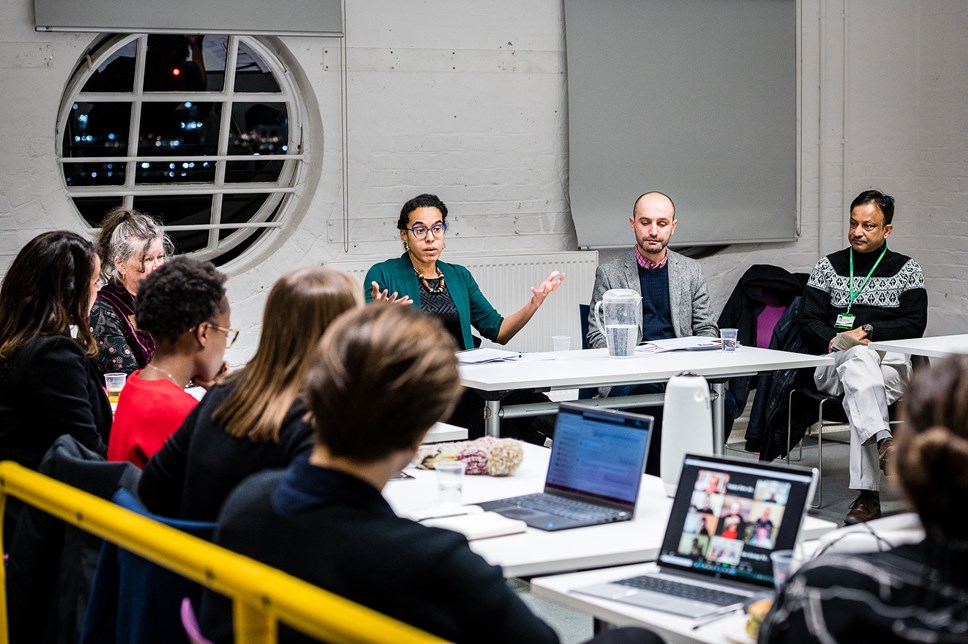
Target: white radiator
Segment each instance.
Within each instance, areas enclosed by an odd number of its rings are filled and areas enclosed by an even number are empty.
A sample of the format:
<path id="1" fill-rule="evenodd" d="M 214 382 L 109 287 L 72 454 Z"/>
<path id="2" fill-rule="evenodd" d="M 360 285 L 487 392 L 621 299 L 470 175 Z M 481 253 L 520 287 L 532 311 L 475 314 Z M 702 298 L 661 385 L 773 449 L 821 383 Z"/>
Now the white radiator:
<path id="1" fill-rule="evenodd" d="M 448 262 L 464 265 L 476 279 L 483 293 L 495 308 L 504 316 L 516 311 L 526 304 L 531 296 L 530 287 L 539 285 L 553 269 L 565 273 L 565 280 L 556 292 L 549 296 L 533 318 L 508 344 L 507 348 L 522 351 L 550 351 L 552 335 L 571 335 L 572 349 L 581 349 L 579 306 L 590 302 L 598 260 L 598 251 L 563 251 L 516 255 L 456 255 L 445 258 Z M 370 261 L 332 262 L 327 265 L 351 274 L 362 283 L 366 272 L 372 264 L 382 260 Z M 484 340 L 484 346 L 498 346 Z"/>

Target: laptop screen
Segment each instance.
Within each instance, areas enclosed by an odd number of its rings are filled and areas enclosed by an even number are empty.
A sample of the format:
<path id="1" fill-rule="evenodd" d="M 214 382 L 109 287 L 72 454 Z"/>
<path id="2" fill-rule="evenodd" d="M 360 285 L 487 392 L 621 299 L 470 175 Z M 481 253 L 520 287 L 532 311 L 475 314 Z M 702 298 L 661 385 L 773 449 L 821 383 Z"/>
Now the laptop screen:
<path id="1" fill-rule="evenodd" d="M 563 403 L 559 409 L 545 487 L 546 492 L 578 493 L 601 500 L 634 507 L 644 467 L 645 458 L 652 426 L 653 417 Z"/>
<path id="2" fill-rule="evenodd" d="M 774 582 L 770 554 L 773 550 L 793 549 L 803 519 L 805 507 L 813 493 L 814 470 L 793 468 L 742 461 L 686 455 L 659 558 L 662 565 L 768 586 Z"/>

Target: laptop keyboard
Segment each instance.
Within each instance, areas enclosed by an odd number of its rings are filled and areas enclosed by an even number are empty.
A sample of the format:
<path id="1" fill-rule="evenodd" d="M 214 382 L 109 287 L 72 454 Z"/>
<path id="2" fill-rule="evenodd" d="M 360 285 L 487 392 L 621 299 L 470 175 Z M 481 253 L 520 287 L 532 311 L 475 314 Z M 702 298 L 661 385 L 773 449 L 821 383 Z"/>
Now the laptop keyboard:
<path id="1" fill-rule="evenodd" d="M 605 522 L 614 521 L 628 517 L 630 513 L 623 511 L 615 510 L 587 503 L 553 495 L 539 493 L 506 500 L 508 504 L 523 508 L 544 512 L 575 520 Z"/>
<path id="2" fill-rule="evenodd" d="M 615 583 L 691 600 L 707 603 L 719 606 L 726 606 L 743 602 L 749 597 L 728 592 L 690 584 L 673 581 L 665 578 L 647 575 L 620 580 Z"/>

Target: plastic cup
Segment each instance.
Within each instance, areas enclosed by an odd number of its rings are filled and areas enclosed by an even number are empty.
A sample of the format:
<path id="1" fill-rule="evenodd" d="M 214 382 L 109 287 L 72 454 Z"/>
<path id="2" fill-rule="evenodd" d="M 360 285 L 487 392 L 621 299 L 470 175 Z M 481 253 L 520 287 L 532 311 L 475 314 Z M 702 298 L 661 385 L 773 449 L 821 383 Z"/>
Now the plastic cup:
<path id="1" fill-rule="evenodd" d="M 554 352 L 562 352 L 570 350 L 571 346 L 571 336 L 563 335 L 552 336 L 552 346 Z"/>
<path id="2" fill-rule="evenodd" d="M 772 563 L 775 586 L 778 592 L 793 573 L 799 568 L 800 560 L 794 550 L 775 550 L 770 555 Z"/>
<path id="3" fill-rule="evenodd" d="M 454 461 L 436 462 L 435 467 L 438 490 L 438 500 L 440 505 L 445 506 L 462 505 L 462 490 L 466 467 L 465 461 Z"/>
<path id="4" fill-rule="evenodd" d="M 723 350 L 731 352 L 736 350 L 737 344 L 738 329 L 734 328 L 722 328 L 720 331 L 720 336 Z"/>
<path id="5" fill-rule="evenodd" d="M 108 373 L 104 375 L 105 385 L 111 406 L 115 406 L 117 405 L 120 393 L 124 386 L 126 381 L 126 374 L 121 372 L 114 373 Z"/>

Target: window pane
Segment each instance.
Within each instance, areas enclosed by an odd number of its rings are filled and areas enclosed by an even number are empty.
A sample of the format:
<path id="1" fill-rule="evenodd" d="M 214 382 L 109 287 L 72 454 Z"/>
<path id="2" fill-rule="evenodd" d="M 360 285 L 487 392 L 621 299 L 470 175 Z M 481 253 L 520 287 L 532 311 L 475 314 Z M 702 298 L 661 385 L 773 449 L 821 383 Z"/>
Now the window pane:
<path id="1" fill-rule="evenodd" d="M 146 156 L 201 155 L 217 155 L 218 134 L 220 118 L 216 103 L 194 103 L 189 101 L 177 102 L 147 102 L 142 104 L 138 154 Z"/>
<path id="2" fill-rule="evenodd" d="M 136 173 L 136 182 L 140 184 L 195 183 L 213 183 L 216 169 L 216 162 L 211 162 L 200 159 L 193 160 L 173 162 L 163 161 L 142 161 L 137 164 Z"/>
<path id="3" fill-rule="evenodd" d="M 111 162 L 107 163 L 64 163 L 65 182 L 70 187 L 111 185 L 124 185 L 127 165 L 123 162 Z"/>
<path id="4" fill-rule="evenodd" d="M 221 224 L 244 223 L 250 221 L 271 195 L 265 194 L 223 194 L 222 211 L 220 220 Z M 220 239 L 224 238 L 238 229 L 229 229 L 220 231 Z"/>
<path id="5" fill-rule="evenodd" d="M 225 194 L 223 198 L 222 222 L 244 222 L 252 218 L 274 195 L 263 194 L 259 195 L 244 194 L 240 195 L 233 195 Z M 234 245 L 220 255 L 216 263 L 221 265 L 242 254 L 265 233 L 273 229 L 227 229 L 219 231 L 219 239 L 220 243 L 233 236 Z M 276 205 L 266 221 L 273 221 L 278 214 L 280 205 Z M 279 199 L 279 204 L 284 202 Z"/>
<path id="6" fill-rule="evenodd" d="M 235 162 L 227 162 L 225 181 L 227 183 L 266 182 L 276 182 L 281 174 L 284 162 L 280 160 L 264 160 L 256 157 L 250 160 Z"/>
<path id="7" fill-rule="evenodd" d="M 257 53 L 244 41 L 239 41 L 236 69 L 235 92 L 264 92 L 279 93 L 281 90 L 269 67 Z"/>
<path id="8" fill-rule="evenodd" d="M 74 202 L 84 220 L 92 227 L 98 227 L 106 213 L 111 209 L 122 204 L 122 198 L 115 196 L 105 196 L 101 197 L 86 197 L 74 198 Z"/>
<path id="9" fill-rule="evenodd" d="M 121 92 L 128 93 L 132 92 L 136 55 L 136 41 L 132 40 L 105 59 L 83 87 L 83 92 Z"/>
<path id="10" fill-rule="evenodd" d="M 147 51 L 145 63 L 144 91 L 149 92 L 160 92 L 187 91 L 194 92 L 206 90 L 206 76 L 203 63 L 192 59 L 193 50 L 201 56 L 201 50 L 196 48 L 192 43 L 202 37 L 171 34 L 150 34 L 147 38 Z"/>
<path id="11" fill-rule="evenodd" d="M 162 219 L 166 226 L 185 225 L 206 225 L 211 223 L 212 196 L 208 195 L 167 195 L 157 196 L 134 197 L 134 207 L 142 211 Z M 204 249 L 208 244 L 208 230 L 188 231 L 165 230 L 175 245 L 176 253 L 182 254 Z"/>
<path id="12" fill-rule="evenodd" d="M 230 137 L 228 154 L 284 154 L 288 152 L 289 131 L 288 126 L 288 111 L 285 103 L 257 103 L 239 102 L 232 105 L 233 133 L 239 132 Z"/>
<path id="13" fill-rule="evenodd" d="M 130 121 L 131 103 L 87 103 L 78 101 L 74 103 L 68 115 L 63 141 L 65 157 L 122 156 L 126 154 Z"/>
<path id="14" fill-rule="evenodd" d="M 206 78 L 206 86 L 208 91 L 221 92 L 225 85 L 225 71 L 228 42 L 228 36 L 222 35 L 205 35 L 202 41 L 203 60 Z"/>

